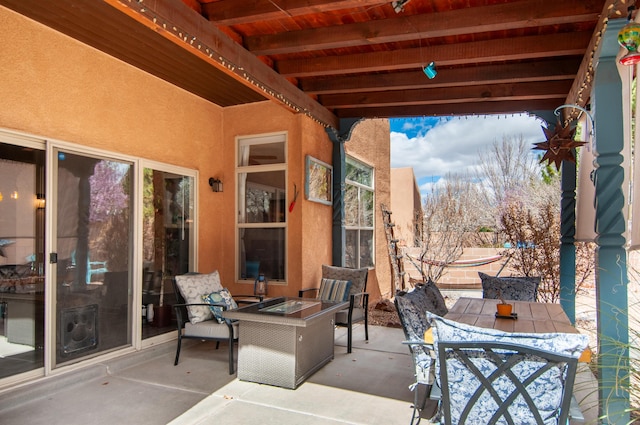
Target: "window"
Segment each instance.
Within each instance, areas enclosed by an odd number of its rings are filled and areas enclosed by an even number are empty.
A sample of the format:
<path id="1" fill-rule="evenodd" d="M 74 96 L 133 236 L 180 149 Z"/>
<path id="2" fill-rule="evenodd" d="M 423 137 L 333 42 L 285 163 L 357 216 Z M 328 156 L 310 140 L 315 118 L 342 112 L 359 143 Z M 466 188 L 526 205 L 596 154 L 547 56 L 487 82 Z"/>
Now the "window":
<path id="1" fill-rule="evenodd" d="M 345 266 L 357 268 L 373 266 L 374 250 L 374 177 L 373 168 L 352 158 L 346 157 L 345 213 L 346 240 L 345 255 Z"/>
<path id="2" fill-rule="evenodd" d="M 237 139 L 237 180 L 238 187 L 237 206 L 237 251 L 238 255 L 237 268 L 237 279 L 241 281 L 254 281 L 258 273 L 263 273 L 269 281 L 285 281 L 286 259 L 286 134 L 271 135 Z"/>

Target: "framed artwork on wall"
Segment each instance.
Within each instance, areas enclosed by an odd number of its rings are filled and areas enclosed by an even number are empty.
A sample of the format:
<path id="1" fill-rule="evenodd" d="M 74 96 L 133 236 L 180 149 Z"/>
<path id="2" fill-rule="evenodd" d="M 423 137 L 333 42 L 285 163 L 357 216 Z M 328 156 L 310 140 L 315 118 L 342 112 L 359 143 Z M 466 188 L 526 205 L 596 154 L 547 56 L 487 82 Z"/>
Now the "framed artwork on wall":
<path id="1" fill-rule="evenodd" d="M 309 200 L 327 205 L 332 205 L 332 166 L 307 154 L 306 159 L 305 186 L 305 198 Z"/>

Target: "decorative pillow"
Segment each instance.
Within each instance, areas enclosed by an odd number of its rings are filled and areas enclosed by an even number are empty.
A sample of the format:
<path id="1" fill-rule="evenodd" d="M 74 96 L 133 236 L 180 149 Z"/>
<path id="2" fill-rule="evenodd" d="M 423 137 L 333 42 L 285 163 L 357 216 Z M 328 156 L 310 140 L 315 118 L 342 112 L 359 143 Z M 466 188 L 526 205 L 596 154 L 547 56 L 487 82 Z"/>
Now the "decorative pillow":
<path id="1" fill-rule="evenodd" d="M 217 270 L 210 274 L 191 274 L 176 276 L 176 283 L 184 299 L 187 304 L 202 304 L 202 295 L 206 295 L 223 289 L 220 280 L 218 271 Z M 193 324 L 212 319 L 213 315 L 210 309 L 206 306 L 188 306 L 187 310 L 190 322 Z"/>
<path id="2" fill-rule="evenodd" d="M 589 343 L 587 335 L 560 333 L 512 333 L 477 327 L 453 321 L 428 313 L 427 317 L 433 329 L 434 345 L 436 352 L 439 341 L 496 341 L 527 346 L 578 358 Z M 557 424 L 557 414 L 560 406 L 564 384 L 564 368 L 552 368 L 536 378 L 527 386 L 530 394 L 539 394 L 535 398 L 536 406 L 541 413 L 545 424 Z M 457 359 L 446 360 L 449 379 L 448 388 L 455 388 L 455 394 L 451 398 L 451 415 L 452 423 L 457 423 L 461 413 L 470 398 L 480 384 L 477 377 L 458 361 Z M 487 393 L 484 393 L 471 411 L 472 417 L 481 418 L 480 422 L 485 423 L 485 419 L 491 416 L 497 407 L 495 403 Z M 486 377 L 495 370 L 495 364 L 484 355 L 470 355 L 469 358 Z M 517 376 L 529 376 L 539 365 L 534 356 L 528 361 L 522 362 L 511 369 Z M 516 417 L 520 417 L 523 423 L 531 423 L 531 418 L 522 416 L 528 414 L 529 410 L 520 398 L 516 400 L 508 410 Z M 503 400 L 511 391 L 512 382 L 496 380 L 494 389 Z M 436 360 L 435 376 L 439 379 L 439 365 Z M 500 355 L 509 356 L 508 351 Z"/>
<path id="3" fill-rule="evenodd" d="M 237 303 L 233 299 L 230 293 L 227 288 L 223 288 L 222 290 L 210 293 L 210 294 L 201 296 L 202 302 L 210 304 L 219 303 L 224 303 L 228 310 L 238 308 Z M 213 315 L 219 323 L 224 323 L 225 319 L 223 318 L 222 314 L 224 310 L 221 306 L 216 306 L 212 305 L 209 307 Z"/>
<path id="4" fill-rule="evenodd" d="M 329 301 L 347 301 L 349 294 L 349 290 L 351 286 L 351 281 L 347 280 L 343 280 L 322 278 L 318 296 L 319 299 Z"/>
<path id="5" fill-rule="evenodd" d="M 540 277 L 497 277 L 478 272 L 482 282 L 483 292 L 483 298 L 492 299 L 498 299 L 501 297 L 505 300 L 511 300 L 535 302 L 537 297 L 537 289 L 541 280 Z"/>

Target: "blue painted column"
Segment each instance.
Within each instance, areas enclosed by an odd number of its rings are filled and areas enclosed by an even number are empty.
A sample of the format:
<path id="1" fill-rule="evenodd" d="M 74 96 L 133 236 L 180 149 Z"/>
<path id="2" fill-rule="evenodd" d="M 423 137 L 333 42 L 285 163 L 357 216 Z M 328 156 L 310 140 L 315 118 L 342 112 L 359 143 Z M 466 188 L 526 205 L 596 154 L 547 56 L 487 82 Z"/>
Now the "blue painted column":
<path id="1" fill-rule="evenodd" d="M 599 344 L 598 353 L 598 367 L 600 410 L 604 424 L 625 424 L 629 422 L 629 389 L 628 367 L 629 361 L 628 338 L 628 327 L 627 270 L 624 232 L 625 224 L 623 209 L 625 204 L 622 187 L 624 178 L 623 159 L 623 115 L 622 84 L 617 68 L 616 54 L 620 51 L 616 35 L 626 23 L 625 19 L 610 20 L 602 41 L 601 49 L 597 62 L 592 97 L 595 113 L 595 191 L 597 247 L 596 254 L 596 296 Z"/>
<path id="2" fill-rule="evenodd" d="M 349 139 L 353 129 L 360 119 L 341 119 L 339 132 L 332 128 L 327 128 L 326 131 L 330 140 L 333 144 L 332 158 L 333 174 L 333 186 L 332 190 L 333 204 L 332 229 L 332 265 L 337 266 L 344 267 L 346 240 L 344 193 L 345 189 L 346 167 L 345 144 Z"/>
<path id="3" fill-rule="evenodd" d="M 576 252 L 575 243 L 576 219 L 576 164 L 568 161 L 563 161 L 561 168 L 561 212 L 560 235 L 560 303 L 571 322 L 575 323 L 575 301 L 576 296 L 575 287 Z"/>

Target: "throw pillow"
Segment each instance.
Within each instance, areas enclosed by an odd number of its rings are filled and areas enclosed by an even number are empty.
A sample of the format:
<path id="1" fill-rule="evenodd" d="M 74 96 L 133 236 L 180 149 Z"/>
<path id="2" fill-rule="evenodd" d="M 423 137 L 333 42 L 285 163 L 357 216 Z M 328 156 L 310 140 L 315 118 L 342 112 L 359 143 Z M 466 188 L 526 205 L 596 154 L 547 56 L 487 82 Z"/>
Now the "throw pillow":
<path id="1" fill-rule="evenodd" d="M 207 295 L 201 295 L 202 302 L 210 304 L 221 303 L 225 304 L 228 310 L 238 308 L 237 303 L 233 299 L 230 293 L 227 288 L 224 288 L 220 291 L 216 291 L 211 293 Z M 209 307 L 213 315 L 219 323 L 224 323 L 225 320 L 222 315 L 224 309 L 220 306 L 212 305 Z"/>
<path id="2" fill-rule="evenodd" d="M 202 295 L 206 295 L 223 289 L 220 280 L 218 271 L 208 274 L 191 274 L 176 276 L 176 283 L 184 299 L 187 304 L 202 304 Z M 212 311 L 206 306 L 193 305 L 187 307 L 187 312 L 191 323 L 195 324 L 203 321 L 213 319 Z"/>
<path id="3" fill-rule="evenodd" d="M 330 279 L 322 278 L 318 296 L 319 299 L 329 301 L 347 301 L 349 294 L 349 290 L 351 286 L 351 281 L 347 280 Z"/>

